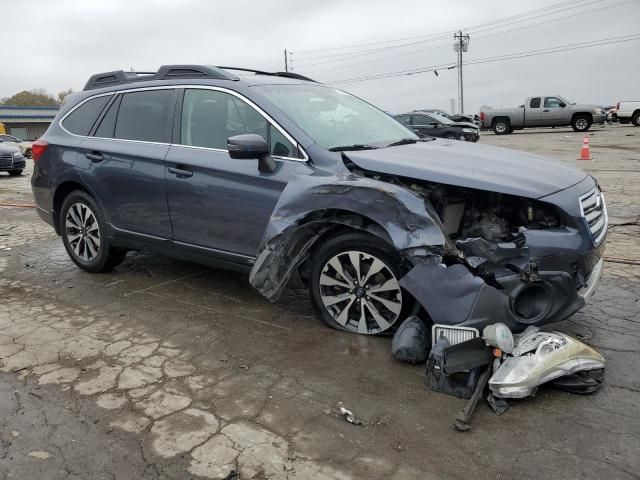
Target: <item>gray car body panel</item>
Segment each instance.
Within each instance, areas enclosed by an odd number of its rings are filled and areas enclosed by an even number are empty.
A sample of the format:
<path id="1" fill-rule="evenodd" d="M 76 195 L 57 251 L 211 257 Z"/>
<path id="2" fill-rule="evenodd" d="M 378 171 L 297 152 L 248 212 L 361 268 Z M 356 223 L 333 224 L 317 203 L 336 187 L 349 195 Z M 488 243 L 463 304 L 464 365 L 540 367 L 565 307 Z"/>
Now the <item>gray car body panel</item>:
<path id="1" fill-rule="evenodd" d="M 424 142 L 392 148 L 349 153 L 349 157 L 356 165 L 370 171 L 398 175 L 443 184 L 496 192 L 531 198 L 541 198 L 581 182 L 587 176 L 584 172 L 557 161 L 540 156 L 499 147 L 436 139 L 431 142 Z"/>

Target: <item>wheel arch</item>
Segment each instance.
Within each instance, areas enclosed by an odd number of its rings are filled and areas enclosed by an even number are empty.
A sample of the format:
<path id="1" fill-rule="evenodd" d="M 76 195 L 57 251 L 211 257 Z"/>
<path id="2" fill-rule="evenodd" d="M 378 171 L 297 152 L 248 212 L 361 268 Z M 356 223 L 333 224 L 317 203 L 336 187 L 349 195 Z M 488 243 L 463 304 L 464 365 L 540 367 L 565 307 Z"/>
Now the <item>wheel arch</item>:
<path id="1" fill-rule="evenodd" d="M 57 234 L 60 235 L 60 211 L 65 198 L 72 192 L 78 190 L 84 191 L 95 199 L 95 197 L 86 187 L 76 180 L 67 180 L 57 186 L 54 193 L 52 205 L 53 207 L 54 227 Z"/>
<path id="2" fill-rule="evenodd" d="M 507 124 L 511 125 L 511 121 L 510 117 L 503 115 L 498 116 L 494 117 L 491 124 L 492 128 L 494 127 L 496 123 L 500 120 L 502 120 L 506 121 Z"/>
<path id="3" fill-rule="evenodd" d="M 289 183 L 273 213 L 263 239 L 263 243 L 250 275 L 250 283 L 269 299 L 276 301 L 291 276 L 307 258 L 319 239 L 343 229 L 350 229 L 368 232 L 382 239 L 402 255 L 412 255 L 418 251 L 427 256 L 433 250 L 442 251 L 451 247 L 437 214 L 424 198 L 404 187 L 383 181 L 354 175 L 337 177 L 301 176 Z"/>
<path id="4" fill-rule="evenodd" d="M 592 123 L 593 121 L 593 116 L 591 112 L 574 112 L 571 118 L 571 123 L 572 123 L 579 117 L 588 117 Z"/>

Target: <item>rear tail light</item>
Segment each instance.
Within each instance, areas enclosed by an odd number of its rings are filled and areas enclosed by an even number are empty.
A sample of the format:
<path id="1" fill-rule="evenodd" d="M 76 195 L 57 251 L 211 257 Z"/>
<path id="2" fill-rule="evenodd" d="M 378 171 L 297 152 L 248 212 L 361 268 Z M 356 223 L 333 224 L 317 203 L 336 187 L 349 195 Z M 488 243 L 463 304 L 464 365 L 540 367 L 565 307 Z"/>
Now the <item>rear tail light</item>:
<path id="1" fill-rule="evenodd" d="M 619 110 L 620 108 L 620 102 L 618 102 L 616 106 L 616 110 Z"/>
<path id="2" fill-rule="evenodd" d="M 484 121 L 485 117 L 485 113 L 481 111 L 479 116 L 480 120 L 480 121 Z"/>
<path id="3" fill-rule="evenodd" d="M 40 140 L 36 140 L 32 145 L 32 158 L 34 162 L 38 161 L 43 154 L 44 154 L 48 147 L 48 143 L 44 141 Z"/>

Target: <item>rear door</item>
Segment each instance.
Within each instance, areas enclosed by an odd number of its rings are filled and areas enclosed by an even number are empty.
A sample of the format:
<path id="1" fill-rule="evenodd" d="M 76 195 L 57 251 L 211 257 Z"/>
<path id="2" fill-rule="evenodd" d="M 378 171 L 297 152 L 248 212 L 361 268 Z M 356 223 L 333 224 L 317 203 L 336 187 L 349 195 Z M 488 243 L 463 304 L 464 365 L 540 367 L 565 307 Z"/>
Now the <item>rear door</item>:
<path id="1" fill-rule="evenodd" d="M 541 105 L 542 97 L 533 97 L 529 99 L 529 102 L 526 106 L 525 111 L 524 126 L 529 127 L 542 125 L 541 120 Z"/>
<path id="2" fill-rule="evenodd" d="M 309 170 L 305 161 L 299 158 L 293 139 L 271 123 L 256 107 L 235 93 L 224 89 L 193 89 L 184 90 L 181 113 L 177 121 L 175 143 L 167 154 L 166 167 L 167 194 L 173 228 L 174 243 L 197 251 L 240 263 L 250 263 L 257 252 L 272 212 L 287 182 L 297 170 Z M 226 145 L 228 137 L 247 133 L 259 134 L 271 143 L 272 155 L 276 160 L 277 168 L 274 173 L 259 173 L 257 160 L 234 160 L 229 156 Z"/>
<path id="3" fill-rule="evenodd" d="M 176 90 L 163 88 L 132 91 L 120 94 L 112 100 L 88 138 L 80 144 L 78 162 L 83 177 L 102 205 L 108 221 L 119 235 L 128 235 L 168 241 L 171 237 L 171 227 L 164 183 L 164 161 L 171 139 L 176 99 Z"/>

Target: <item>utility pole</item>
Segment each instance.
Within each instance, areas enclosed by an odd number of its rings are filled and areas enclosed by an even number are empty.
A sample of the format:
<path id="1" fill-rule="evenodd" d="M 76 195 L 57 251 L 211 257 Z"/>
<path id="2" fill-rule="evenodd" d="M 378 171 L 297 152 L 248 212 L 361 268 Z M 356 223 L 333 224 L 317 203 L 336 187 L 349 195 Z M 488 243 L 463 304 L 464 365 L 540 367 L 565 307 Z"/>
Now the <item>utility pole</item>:
<path id="1" fill-rule="evenodd" d="M 467 53 L 470 37 L 468 34 L 464 35 L 461 30 L 453 36 L 455 40 L 454 45 L 454 49 L 458 55 L 458 97 L 459 113 L 464 113 L 464 103 L 463 80 L 463 70 L 462 66 L 463 62 L 463 52 Z"/>
<path id="2" fill-rule="evenodd" d="M 289 72 L 289 68 L 288 53 L 286 48 L 284 51 L 284 58 L 285 68 L 285 72 Z"/>

